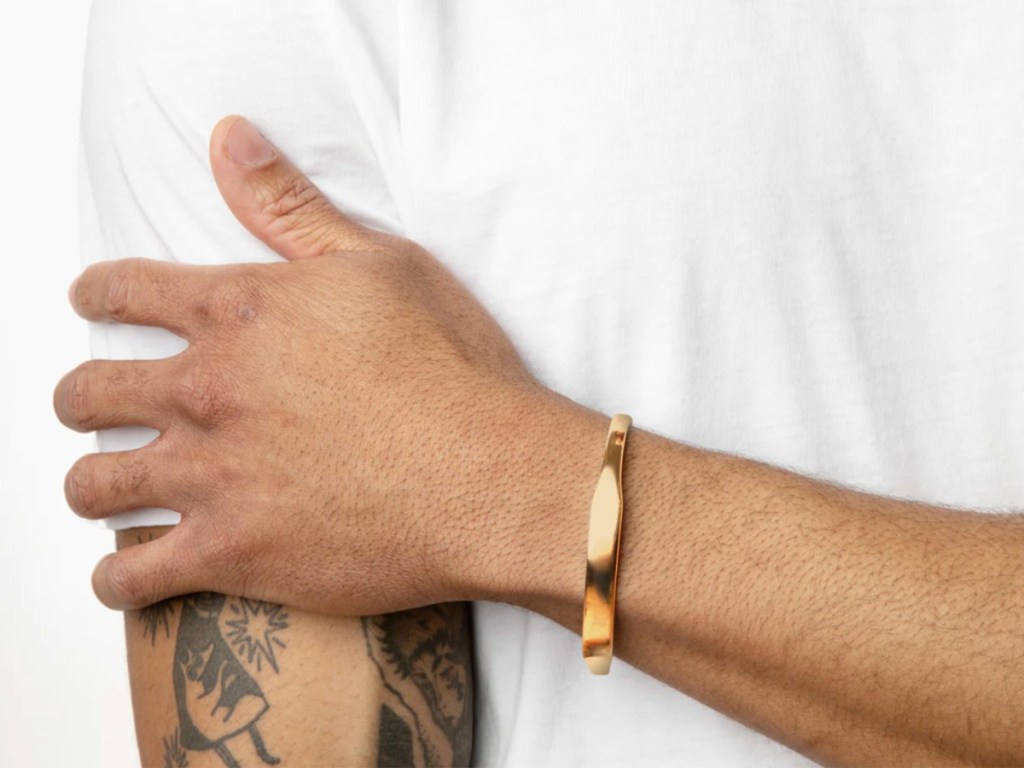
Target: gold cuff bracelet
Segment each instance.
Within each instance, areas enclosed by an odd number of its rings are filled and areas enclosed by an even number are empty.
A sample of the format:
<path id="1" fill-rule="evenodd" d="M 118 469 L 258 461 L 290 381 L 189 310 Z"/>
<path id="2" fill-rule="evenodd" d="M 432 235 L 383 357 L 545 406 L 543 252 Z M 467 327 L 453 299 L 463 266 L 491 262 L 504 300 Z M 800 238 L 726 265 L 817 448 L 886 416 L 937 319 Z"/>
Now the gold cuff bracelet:
<path id="1" fill-rule="evenodd" d="M 584 658 L 592 674 L 603 675 L 608 673 L 612 659 L 615 608 L 623 507 L 622 474 L 626 437 L 632 421 L 628 415 L 618 414 L 613 417 L 610 423 L 602 468 L 592 501 L 590 515 L 586 580 L 583 615 L 582 646 Z"/>

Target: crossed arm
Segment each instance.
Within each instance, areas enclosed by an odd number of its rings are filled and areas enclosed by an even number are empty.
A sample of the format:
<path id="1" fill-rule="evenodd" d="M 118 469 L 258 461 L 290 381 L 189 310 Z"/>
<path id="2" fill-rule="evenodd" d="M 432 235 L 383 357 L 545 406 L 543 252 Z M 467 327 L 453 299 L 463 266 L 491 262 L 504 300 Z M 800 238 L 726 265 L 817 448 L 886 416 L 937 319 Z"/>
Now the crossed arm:
<path id="1" fill-rule="evenodd" d="M 144 422 L 164 431 L 160 444 L 116 458 L 86 457 L 71 470 L 69 500 L 76 511 L 92 518 L 154 503 L 182 510 L 183 523 L 168 535 L 103 560 L 95 573 L 96 593 L 112 607 L 137 608 L 172 595 L 212 589 L 335 615 L 369 615 L 454 600 L 487 599 L 519 604 L 575 629 L 580 625 L 580 572 L 589 496 L 607 424 L 605 417 L 568 401 L 533 380 L 494 321 L 434 259 L 413 244 L 360 227 L 345 217 L 275 148 L 252 143 L 242 163 L 230 153 L 233 118 L 214 131 L 210 161 L 227 204 L 243 224 L 293 263 L 198 270 L 135 260 L 87 269 L 72 291 L 74 307 L 88 319 L 164 325 L 190 340 L 191 348 L 170 363 L 88 363 L 64 379 L 55 396 L 59 415 L 81 430 Z M 1021 763 L 1024 741 L 1016 721 L 1024 693 L 1020 672 L 1024 649 L 1024 588 L 1017 577 L 1024 550 L 1024 521 L 1017 515 L 992 516 L 865 495 L 739 458 L 697 450 L 637 429 L 629 442 L 617 653 L 647 672 L 818 760 L 848 764 Z"/>
<path id="2" fill-rule="evenodd" d="M 126 614 L 126 640 L 137 736 L 142 764 L 171 766 L 336 765 L 468 765 L 473 745 L 473 680 L 468 605 L 451 603 L 362 618 L 318 615 L 287 600 L 274 601 L 237 597 L 243 592 L 197 585 L 195 589 Z M 140 455 L 158 454 L 177 440 L 204 442 L 203 432 L 145 418 L 106 384 L 98 392 L 82 380 L 61 395 L 59 409 L 86 407 L 97 420 L 81 428 L 138 424 L 156 427 L 162 434 L 145 449 L 93 455 L 87 461 L 103 463 L 117 478 L 118 485 L 140 495 L 121 511 L 141 506 L 179 506 L 158 489 L 170 474 L 153 473 L 134 459 Z M 118 549 L 125 553 L 148 549 L 182 534 L 172 529 L 128 529 L 118 533 Z M 91 479 L 74 471 L 68 478 L 67 491 L 88 515 L 103 504 Z M 158 361 L 101 361 L 123 371 L 117 378 L 123 385 L 148 366 L 174 365 L 189 355 Z M 122 415 L 111 421 L 91 408 L 95 395 L 113 396 Z M 285 482 L 266 501 L 292 503 L 301 499 L 301 490 Z M 212 382 L 203 375 L 191 378 L 186 387 L 201 397 Z M 212 542 L 203 534 L 193 537 L 188 546 L 199 553 Z M 269 449 L 282 441 L 283 435 L 270 432 L 257 438 Z M 239 563 L 221 559 L 217 570 L 241 575 Z M 224 474 L 211 480 L 230 493 L 236 482 Z M 194 500 L 204 494 L 201 483 L 190 483 Z M 205 402 L 211 415 L 220 408 L 215 396 Z M 200 466 L 182 456 L 178 468 Z M 231 527 L 220 531 L 231 538 Z"/>
<path id="3" fill-rule="evenodd" d="M 87 260 L 135 254 L 174 260 L 218 262 L 274 258 L 208 198 L 217 197 L 201 155 L 211 119 L 232 105 L 256 108 L 267 122 L 304 125 L 307 157 L 321 163 L 321 179 L 343 180 L 365 215 L 397 227 L 398 219 L 370 152 L 350 84 L 338 63 L 354 48 L 336 45 L 335 31 L 362 12 L 357 4 L 266 4 L 255 14 L 248 2 L 141 4 L 125 0 L 97 0 L 92 6 L 83 106 L 83 232 Z M 282 765 L 466 765 L 472 745 L 472 669 L 467 607 L 448 605 L 366 619 L 323 616 L 294 607 L 287 601 L 245 600 L 198 588 L 192 593 L 125 614 L 125 625 L 137 736 L 143 765 L 258 766 L 279 757 Z M 122 327 L 97 329 L 94 348 L 107 356 L 128 358 L 153 353 L 160 341 L 155 331 L 139 332 Z M 157 478 L 140 471 L 127 453 L 102 456 L 121 481 L 144 492 Z M 165 530 L 131 530 L 117 534 L 123 552 L 157 544 Z M 283 37 L 303 42 L 289 47 L 275 44 Z M 76 392 L 74 401 L 89 400 L 90 392 Z M 194 547 L 205 548 L 204 537 L 195 537 Z M 237 570 L 231 562 L 220 563 L 225 571 Z"/>

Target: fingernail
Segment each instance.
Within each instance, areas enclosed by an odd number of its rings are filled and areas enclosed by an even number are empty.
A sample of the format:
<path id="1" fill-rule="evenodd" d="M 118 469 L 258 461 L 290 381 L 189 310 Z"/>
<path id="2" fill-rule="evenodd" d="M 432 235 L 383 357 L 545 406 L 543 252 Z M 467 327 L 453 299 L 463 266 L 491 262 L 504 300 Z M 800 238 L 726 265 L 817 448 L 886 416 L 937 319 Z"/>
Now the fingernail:
<path id="1" fill-rule="evenodd" d="M 272 162 L 276 157 L 276 152 L 274 148 L 246 118 L 240 118 L 235 121 L 229 129 L 224 146 L 226 154 L 237 163 L 251 169 L 258 169 Z"/>

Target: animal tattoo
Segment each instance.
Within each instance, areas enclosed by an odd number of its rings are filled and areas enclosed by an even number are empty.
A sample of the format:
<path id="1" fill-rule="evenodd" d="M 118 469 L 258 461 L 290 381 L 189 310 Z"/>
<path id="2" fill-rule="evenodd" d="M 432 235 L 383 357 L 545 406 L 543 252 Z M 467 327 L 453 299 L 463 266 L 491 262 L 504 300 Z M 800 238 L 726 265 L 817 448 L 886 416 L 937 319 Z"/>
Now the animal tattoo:
<path id="1" fill-rule="evenodd" d="M 240 599 L 229 600 L 224 595 L 206 592 L 187 596 L 181 600 L 172 675 L 178 726 L 173 736 L 164 739 L 164 764 L 170 768 L 183 768 L 188 765 L 188 752 L 214 751 L 227 768 L 240 768 L 240 764 L 231 751 L 230 744 L 235 738 L 249 737 L 258 756 L 265 764 L 276 765 L 281 761 L 269 751 L 259 730 L 258 723 L 270 707 L 258 682 L 238 657 L 261 671 L 265 662 L 275 673 L 279 669 L 275 648 L 285 648 L 285 643 L 277 635 L 288 626 L 288 618 L 282 607 L 276 604 Z M 147 629 L 155 629 L 151 615 L 140 617 Z M 232 618 L 224 617 L 228 630 L 222 630 L 222 615 L 227 604 Z"/>
<path id="2" fill-rule="evenodd" d="M 258 679 L 279 672 L 290 618 L 282 605 L 206 592 L 152 606 L 139 614 L 144 636 L 152 646 L 174 635 L 172 676 L 177 725 L 162 741 L 164 768 L 188 768 L 193 753 L 214 752 L 227 768 L 242 768 L 233 746 L 257 757 L 268 766 L 281 762 L 265 743 L 259 724 L 271 708 Z M 471 759 L 473 738 L 473 677 L 471 647 L 471 616 L 468 604 L 444 604 L 361 620 L 367 654 L 379 673 L 381 692 L 378 717 L 377 766 L 468 765 Z"/>

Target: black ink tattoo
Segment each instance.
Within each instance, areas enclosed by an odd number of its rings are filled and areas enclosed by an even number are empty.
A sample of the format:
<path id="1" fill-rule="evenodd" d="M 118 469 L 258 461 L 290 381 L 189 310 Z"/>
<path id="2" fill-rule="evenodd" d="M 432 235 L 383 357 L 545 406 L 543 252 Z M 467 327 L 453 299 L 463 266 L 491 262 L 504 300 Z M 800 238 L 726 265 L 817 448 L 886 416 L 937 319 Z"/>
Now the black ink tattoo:
<path id="1" fill-rule="evenodd" d="M 164 753 L 164 768 L 188 768 L 189 765 L 186 751 L 181 747 L 179 730 L 176 728 L 173 734 L 163 739 Z"/>
<path id="2" fill-rule="evenodd" d="M 473 690 L 470 614 L 467 604 L 447 604 L 362 619 L 369 654 L 380 672 L 385 690 L 378 732 L 378 765 L 468 765 L 472 752 Z"/>
<path id="3" fill-rule="evenodd" d="M 387 704 L 382 704 L 379 715 L 380 719 L 378 737 L 378 753 L 377 764 L 378 768 L 407 768 L 414 765 L 414 755 L 412 731 L 406 723 Z"/>
<path id="4" fill-rule="evenodd" d="M 250 666 L 255 659 L 257 671 L 262 671 L 262 665 L 265 660 L 273 669 L 275 673 L 279 671 L 275 647 L 286 648 L 286 644 L 275 635 L 288 627 L 288 615 L 282 605 L 241 598 L 231 603 L 229 607 L 235 618 L 228 620 L 227 625 L 231 628 L 226 637 L 241 657 L 244 653 Z"/>
<path id="5" fill-rule="evenodd" d="M 151 637 L 151 645 L 155 646 L 158 630 L 163 627 L 165 637 L 169 640 L 171 631 L 170 624 L 170 619 L 174 612 L 173 600 L 165 600 L 143 608 L 138 613 L 139 620 L 143 625 L 143 637 Z M 141 545 L 144 541 L 141 535 L 136 535 L 137 543 Z M 155 538 L 151 532 L 146 540 L 152 542 Z"/>
<path id="6" fill-rule="evenodd" d="M 176 737 L 184 750 L 197 751 L 213 750 L 228 768 L 239 768 L 239 764 L 229 749 L 228 742 L 245 731 L 252 740 L 256 753 L 265 764 L 275 765 L 281 761 L 267 750 L 256 723 L 268 711 L 269 705 L 259 685 L 236 657 L 220 628 L 220 619 L 227 597 L 212 593 L 200 593 L 184 598 L 181 605 L 173 668 L 173 680 L 179 727 Z M 230 633 L 242 639 L 234 641 L 249 648 L 249 662 L 263 653 L 276 673 L 278 668 L 271 635 L 287 627 L 287 616 L 280 607 L 248 600 L 250 608 L 231 606 L 238 624 Z M 262 621 L 259 640 L 251 636 L 247 617 L 274 617 L 274 622 Z"/>
<path id="7" fill-rule="evenodd" d="M 139 612 L 139 619 L 143 625 L 143 637 L 151 637 L 151 645 L 155 645 L 158 632 L 162 626 L 165 638 L 169 639 L 171 634 L 170 619 L 174 612 L 172 600 L 167 600 L 142 608 Z"/>

